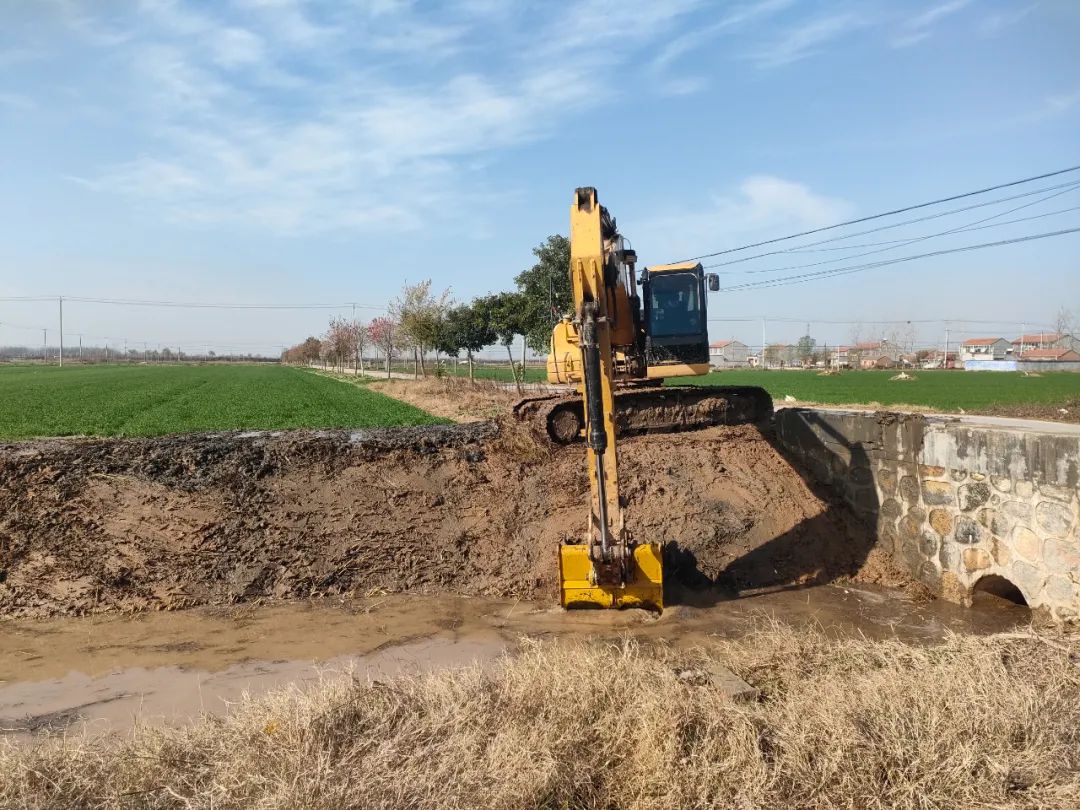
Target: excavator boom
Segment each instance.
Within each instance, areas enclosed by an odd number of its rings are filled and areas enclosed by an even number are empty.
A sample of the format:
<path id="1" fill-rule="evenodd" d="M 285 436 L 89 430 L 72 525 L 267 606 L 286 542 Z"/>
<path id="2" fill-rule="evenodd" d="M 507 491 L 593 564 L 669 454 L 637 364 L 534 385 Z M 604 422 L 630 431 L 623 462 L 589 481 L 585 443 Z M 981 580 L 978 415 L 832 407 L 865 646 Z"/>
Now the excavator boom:
<path id="1" fill-rule="evenodd" d="M 613 334 L 633 332 L 632 309 L 621 305 L 618 287 L 621 276 L 616 247 L 621 245 L 612 220 L 598 202 L 595 188 L 578 188 L 571 207 L 570 268 L 575 312 L 573 321 L 577 338 L 580 379 L 578 386 L 582 410 L 590 486 L 590 512 L 585 535 L 560 547 L 561 601 L 564 607 L 650 607 L 661 611 L 663 604 L 661 544 L 657 543 L 634 543 L 626 528 L 619 491 L 615 408 L 616 356 L 613 350 Z"/>

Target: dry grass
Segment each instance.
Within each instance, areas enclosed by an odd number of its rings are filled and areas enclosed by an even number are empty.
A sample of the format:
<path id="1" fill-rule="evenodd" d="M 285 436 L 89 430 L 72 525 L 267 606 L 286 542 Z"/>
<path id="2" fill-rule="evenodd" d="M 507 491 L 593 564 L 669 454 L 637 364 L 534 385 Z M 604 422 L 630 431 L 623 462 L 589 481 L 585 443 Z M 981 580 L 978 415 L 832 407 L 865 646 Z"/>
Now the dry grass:
<path id="1" fill-rule="evenodd" d="M 75 739 L 0 751 L 0 804 L 5 807 L 314 807 L 654 808 L 715 807 L 881 808 L 1074 807 L 1080 803 L 1080 671 L 1068 650 L 1016 636 L 991 638 L 953 637 L 936 647 L 913 647 L 897 642 L 835 641 L 818 632 L 772 626 L 706 650 L 680 651 L 621 643 L 526 643 L 522 653 L 495 666 L 373 683 L 340 679 L 306 693 L 285 691 L 265 700 L 244 702 L 225 720 L 206 720 L 187 730 L 140 729 L 132 741 L 107 745 Z M 680 678 L 686 668 L 706 670 L 708 660 L 719 660 L 761 690 L 760 701 L 739 704 L 701 678 Z"/>

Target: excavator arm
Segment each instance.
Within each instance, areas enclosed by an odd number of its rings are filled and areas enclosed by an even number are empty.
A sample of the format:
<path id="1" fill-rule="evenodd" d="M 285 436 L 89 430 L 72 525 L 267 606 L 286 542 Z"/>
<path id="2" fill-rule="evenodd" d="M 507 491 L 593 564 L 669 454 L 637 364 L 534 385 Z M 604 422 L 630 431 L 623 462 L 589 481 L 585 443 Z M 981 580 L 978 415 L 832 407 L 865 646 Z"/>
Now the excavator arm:
<path id="1" fill-rule="evenodd" d="M 659 610 L 663 609 L 661 544 L 657 543 L 634 543 L 626 528 L 619 491 L 615 411 L 615 357 L 612 347 L 612 332 L 633 326 L 621 320 L 632 316 L 618 305 L 619 270 L 613 249 L 619 242 L 613 221 L 599 204 L 595 188 L 578 188 L 571 208 L 570 267 L 574 305 L 574 317 L 582 374 L 578 389 L 584 405 L 586 451 L 590 485 L 590 510 L 586 533 L 560 547 L 561 600 L 564 607 L 649 607 Z"/>

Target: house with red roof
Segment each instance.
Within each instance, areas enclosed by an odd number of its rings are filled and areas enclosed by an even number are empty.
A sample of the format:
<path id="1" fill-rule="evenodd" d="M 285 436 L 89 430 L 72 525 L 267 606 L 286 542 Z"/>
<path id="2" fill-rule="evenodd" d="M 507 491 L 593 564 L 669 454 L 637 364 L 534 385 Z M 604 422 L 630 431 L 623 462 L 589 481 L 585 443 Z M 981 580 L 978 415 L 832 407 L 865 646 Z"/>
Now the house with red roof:
<path id="1" fill-rule="evenodd" d="M 1011 341 L 1014 353 L 1018 357 L 1033 349 L 1047 349 L 1064 348 L 1080 353 L 1080 339 L 1073 335 L 1059 332 L 1039 333 L 1022 335 Z"/>
<path id="2" fill-rule="evenodd" d="M 1003 360 L 1012 349 L 1011 342 L 1001 337 L 988 337 L 986 338 L 970 338 L 962 342 L 960 349 L 960 359 L 964 362 L 972 360 Z"/>
<path id="3" fill-rule="evenodd" d="M 1062 347 L 1055 347 L 1053 348 L 1035 348 L 1029 349 L 1020 354 L 1018 359 L 1025 361 L 1033 361 L 1053 363 L 1054 362 L 1080 362 L 1080 353 L 1071 349 Z"/>

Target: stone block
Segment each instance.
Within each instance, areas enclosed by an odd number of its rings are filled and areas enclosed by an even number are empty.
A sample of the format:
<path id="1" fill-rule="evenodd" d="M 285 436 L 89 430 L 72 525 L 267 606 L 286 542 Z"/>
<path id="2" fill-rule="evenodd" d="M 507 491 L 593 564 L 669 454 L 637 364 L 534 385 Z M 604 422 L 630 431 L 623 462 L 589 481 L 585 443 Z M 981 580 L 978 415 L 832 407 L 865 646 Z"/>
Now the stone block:
<path id="1" fill-rule="evenodd" d="M 1051 535 L 1062 537 L 1067 536 L 1073 522 L 1073 516 L 1071 510 L 1062 504 L 1045 501 L 1037 505 L 1035 510 L 1036 522 L 1038 526 Z"/>
<path id="2" fill-rule="evenodd" d="M 920 516 L 909 513 L 900 519 L 898 526 L 899 535 L 903 541 L 917 541 L 921 533 L 922 527 L 924 521 Z"/>
<path id="3" fill-rule="evenodd" d="M 1074 589 L 1071 580 L 1063 576 L 1054 574 L 1047 578 L 1044 588 L 1044 600 L 1052 606 L 1072 606 L 1074 595 Z"/>
<path id="4" fill-rule="evenodd" d="M 955 469 L 950 469 L 950 478 L 955 482 L 959 483 L 964 481 L 967 476 L 967 472 L 963 470 Z"/>
<path id="5" fill-rule="evenodd" d="M 884 501 L 881 505 L 879 511 L 881 515 L 894 519 L 900 516 L 903 510 L 901 505 L 897 500 L 890 498 Z"/>
<path id="6" fill-rule="evenodd" d="M 991 555 L 981 548 L 969 548 L 964 548 L 962 554 L 963 564 L 966 570 L 973 572 L 988 569 L 992 563 Z"/>
<path id="7" fill-rule="evenodd" d="M 1037 561 L 1041 559 L 1041 541 L 1037 534 L 1024 526 L 1017 526 L 1013 531 L 1011 538 L 1011 548 L 1017 555 L 1030 561 Z"/>
<path id="8" fill-rule="evenodd" d="M 1020 501 L 1013 500 L 1004 502 L 1001 507 L 1002 512 L 1012 518 L 1023 521 L 1030 521 L 1032 509 L 1030 504 Z"/>
<path id="9" fill-rule="evenodd" d="M 941 466 L 931 465 L 920 465 L 918 469 L 920 477 L 925 478 L 937 478 L 945 476 L 946 472 L 945 468 Z"/>
<path id="10" fill-rule="evenodd" d="M 1012 482 L 1010 478 L 1002 476 L 997 476 L 991 475 L 990 480 L 992 485 L 998 492 L 1007 493 L 1012 490 Z"/>
<path id="11" fill-rule="evenodd" d="M 1076 495 L 1076 490 L 1072 488 L 1043 483 L 1038 486 L 1040 494 L 1058 501 L 1066 503 L 1070 502 Z"/>
<path id="12" fill-rule="evenodd" d="M 1017 496 L 1025 498 L 1033 496 L 1034 491 L 1034 486 L 1032 482 L 1027 480 L 1017 480 L 1014 485 L 1014 491 Z"/>
<path id="13" fill-rule="evenodd" d="M 946 541 L 942 543 L 939 555 L 939 558 L 942 568 L 947 571 L 959 571 L 961 564 L 963 547 L 951 542 Z"/>
<path id="14" fill-rule="evenodd" d="M 985 480 L 987 475 L 973 472 L 969 474 L 972 481 L 981 482 Z"/>
<path id="15" fill-rule="evenodd" d="M 953 523 L 951 514 L 945 509 L 939 508 L 935 508 L 930 511 L 929 516 L 929 521 L 931 526 L 939 535 L 943 537 L 949 534 L 952 530 Z"/>
<path id="16" fill-rule="evenodd" d="M 898 481 L 896 473 L 890 468 L 884 467 L 877 472 L 877 483 L 879 490 L 884 498 L 896 495 Z"/>
<path id="17" fill-rule="evenodd" d="M 934 590 L 940 590 L 941 580 L 941 572 L 934 560 L 927 560 L 922 563 L 917 572 L 917 578 L 924 584 Z"/>
<path id="18" fill-rule="evenodd" d="M 983 482 L 979 482 L 961 485 L 957 492 L 961 511 L 970 512 L 984 505 L 989 501 L 991 493 L 989 486 Z"/>
<path id="19" fill-rule="evenodd" d="M 1042 572 L 1035 566 L 1021 560 L 1017 560 L 1012 563 L 1010 570 L 1011 575 L 1009 578 L 1022 592 L 1029 604 L 1036 600 L 1041 590 L 1045 578 Z"/>
<path id="20" fill-rule="evenodd" d="M 919 548 L 918 538 L 902 538 L 900 542 L 900 555 L 905 563 L 908 570 L 912 572 L 917 572 L 925 560 Z"/>
<path id="21" fill-rule="evenodd" d="M 973 545 L 979 543 L 982 538 L 983 533 L 981 528 L 977 522 L 966 516 L 959 516 L 956 520 L 956 526 L 954 534 L 956 542 L 966 545 Z"/>
<path id="22" fill-rule="evenodd" d="M 900 495 L 904 501 L 910 504 L 917 503 L 919 498 L 919 487 L 917 478 L 910 475 L 905 475 L 901 477 L 899 484 Z"/>
<path id="23" fill-rule="evenodd" d="M 925 530 L 920 534 L 919 543 L 919 549 L 921 554 L 927 558 L 931 558 L 937 555 L 939 547 L 939 539 L 937 535 L 929 531 Z"/>
<path id="24" fill-rule="evenodd" d="M 1011 563 L 1013 558 L 1009 546 L 1004 542 L 998 538 L 993 538 L 993 557 L 998 566 L 1006 567 Z"/>
<path id="25" fill-rule="evenodd" d="M 1075 542 L 1062 539 L 1048 538 L 1043 545 L 1043 560 L 1047 570 L 1064 573 L 1075 572 L 1080 576 L 1080 549 Z"/>
<path id="26" fill-rule="evenodd" d="M 952 484 L 946 482 L 932 481 L 923 481 L 922 486 L 922 494 L 924 503 L 928 505 L 952 505 L 956 502 Z"/>
<path id="27" fill-rule="evenodd" d="M 874 477 L 870 467 L 863 465 L 858 465 L 850 468 L 848 472 L 849 478 L 852 484 L 861 487 L 873 485 Z"/>

